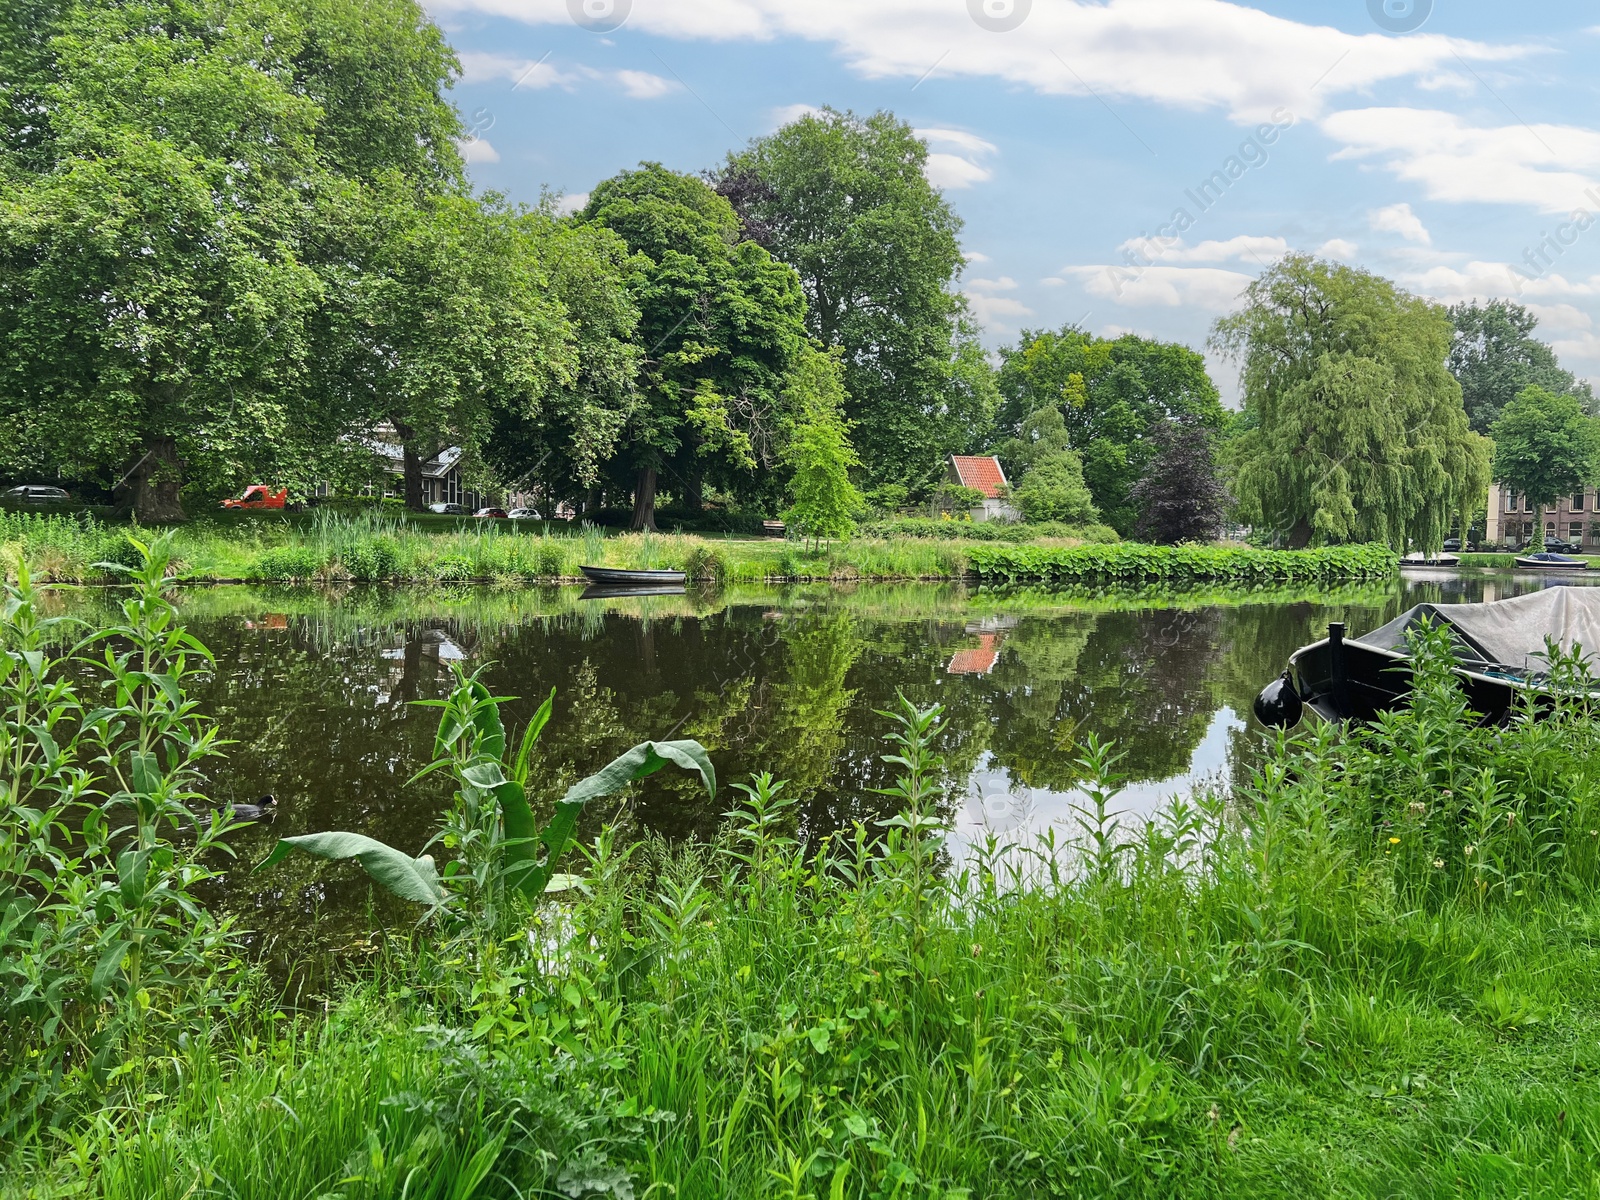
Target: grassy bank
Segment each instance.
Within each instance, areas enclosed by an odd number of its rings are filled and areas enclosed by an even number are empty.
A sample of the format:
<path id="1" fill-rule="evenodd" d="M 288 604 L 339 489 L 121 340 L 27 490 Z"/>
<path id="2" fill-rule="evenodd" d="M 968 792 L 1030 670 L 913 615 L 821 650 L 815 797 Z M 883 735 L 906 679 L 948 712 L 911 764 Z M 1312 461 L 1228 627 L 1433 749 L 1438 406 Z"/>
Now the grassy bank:
<path id="1" fill-rule="evenodd" d="M 0 1195 L 11 1197 L 760 1197 L 1581 1196 L 1600 1187 L 1600 731 L 1577 663 L 1557 663 L 1555 711 L 1486 733 L 1463 708 L 1441 637 L 1417 645 L 1418 702 L 1372 730 L 1314 730 L 1278 743 L 1239 794 L 1179 797 L 1151 821 L 1120 821 L 1115 750 L 1088 741 L 1076 766 L 1085 791 L 1078 828 L 1020 846 L 995 840 L 959 857 L 943 840 L 946 734 L 936 709 L 885 714 L 883 752 L 897 755 L 899 818 L 822 840 L 798 828 L 779 783 L 751 779 L 713 842 L 622 846 L 605 836 L 559 863 L 585 881 L 554 899 L 521 895 L 507 786 L 520 761 L 466 685 L 442 716 L 441 743 L 460 789 L 433 847 L 442 902 L 348 947 L 332 993 L 269 992 L 248 964 L 249 942 L 196 903 L 208 865 L 226 852 L 230 818 L 206 813 L 202 770 L 220 731 L 183 702 L 184 679 L 205 664 L 162 597 L 158 561 L 118 618 L 63 664 L 28 592 L 13 593 L 1 626 L 0 972 Z M 262 888 L 301 886 L 312 904 L 318 874 L 357 870 L 350 863 L 261 871 Z M 551 812 L 544 786 L 528 780 L 535 814 Z"/>
<path id="2" fill-rule="evenodd" d="M 198 522 L 173 533 L 174 560 L 185 573 L 199 580 L 275 582 L 550 582 L 579 579 L 581 565 L 685 570 L 691 579 L 717 584 L 773 581 L 948 580 L 978 574 L 986 578 L 1188 586 L 1212 583 L 1248 586 L 1379 579 L 1393 573 L 1395 556 L 1376 546 L 1300 552 L 1088 543 L 1057 537 L 1023 544 L 933 536 L 922 528 L 889 538 L 865 537 L 819 546 L 773 539 L 708 538 L 677 534 L 609 535 L 591 526 L 518 530 L 494 522 L 418 523 L 388 517 L 315 516 Z M 137 555 L 126 539 L 128 530 L 88 518 L 0 515 L 0 567 L 12 578 L 23 561 L 39 580 L 88 583 L 108 578 L 101 562 L 131 563 Z M 922 522 L 924 526 L 954 526 L 955 522 Z"/>

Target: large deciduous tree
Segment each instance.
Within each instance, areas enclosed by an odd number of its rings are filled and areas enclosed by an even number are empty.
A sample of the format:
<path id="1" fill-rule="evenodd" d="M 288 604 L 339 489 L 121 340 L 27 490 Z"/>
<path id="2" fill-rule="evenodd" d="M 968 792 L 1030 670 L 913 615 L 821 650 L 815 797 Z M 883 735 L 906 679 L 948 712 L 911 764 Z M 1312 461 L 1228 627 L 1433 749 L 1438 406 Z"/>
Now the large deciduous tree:
<path id="1" fill-rule="evenodd" d="M 1489 476 L 1491 444 L 1469 428 L 1458 385 L 1445 366 L 1453 334 L 1446 311 L 1372 274 L 1305 256 L 1289 256 L 1264 273 L 1246 292 L 1244 308 L 1215 324 L 1212 344 L 1240 360 L 1246 427 L 1230 447 L 1234 494 L 1245 522 L 1281 533 L 1290 547 L 1370 540 L 1437 551 L 1455 517 L 1465 526 L 1484 502 Z"/>
<path id="2" fill-rule="evenodd" d="M 786 378 L 805 346 L 805 301 L 795 272 L 742 234 L 741 222 L 728 202 L 702 181 L 649 163 L 597 185 L 581 215 L 617 233 L 635 255 L 632 284 L 640 315 L 638 339 L 645 348 L 639 379 L 640 400 L 627 421 L 616 463 L 627 475 L 634 497 L 634 528 L 653 529 L 656 493 L 664 472 L 671 492 L 695 507 L 708 480 L 735 492 L 760 488 L 757 472 L 776 466 L 784 422 Z"/>
<path id="3" fill-rule="evenodd" d="M 1060 438 L 1081 457 L 1084 478 L 1104 519 L 1125 536 L 1133 533 L 1137 515 L 1129 494 L 1156 448 L 1147 435 L 1168 419 L 1217 428 L 1224 423 L 1224 410 L 1201 355 L 1187 347 L 1128 335 L 1109 341 L 1068 325 L 1059 331 L 1025 330 L 1015 346 L 1002 349 L 998 385 L 1001 399 L 996 418 L 997 453 L 1011 474 L 1019 477 L 1027 466 L 1028 444 L 1043 429 L 1038 414 L 1052 409 L 1060 419 L 1047 419 Z"/>
<path id="4" fill-rule="evenodd" d="M 1537 513 L 1564 495 L 1572 495 L 1600 476 L 1600 420 L 1587 415 L 1577 398 L 1533 385 L 1524 389 L 1502 409 L 1491 429 L 1494 445 L 1493 478 L 1515 492 L 1523 493 Z M 1535 520 L 1534 545 L 1543 546 L 1544 524 Z"/>
<path id="5" fill-rule="evenodd" d="M 163 0 L 132 0 L 118 4 L 88 2 L 51 9 L 45 29 L 35 31 L 24 79 L 6 90 L 7 161 L 0 183 L 0 456 L 11 471 L 53 468 L 70 477 L 111 479 L 120 472 L 141 518 L 180 519 L 184 460 L 221 473 L 274 456 L 304 427 L 288 398 L 305 351 L 304 327 L 320 296 L 320 281 L 298 256 L 308 192 L 324 173 L 314 150 L 319 105 L 293 85 L 293 60 L 305 37 L 295 17 L 267 4 L 233 3 L 224 10 Z"/>
<path id="6" fill-rule="evenodd" d="M 1502 410 L 1526 387 L 1538 386 L 1554 393 L 1575 395 L 1589 412 L 1594 410 L 1595 402 L 1591 386 L 1560 366 L 1552 347 L 1532 336 L 1538 319 L 1521 304 L 1497 299 L 1484 304 L 1465 302 L 1448 309 L 1455 333 L 1449 356 L 1449 368 L 1462 387 L 1464 405 L 1473 430 L 1487 434 Z"/>
<path id="7" fill-rule="evenodd" d="M 965 260 L 957 240 L 962 222 L 925 174 L 929 150 L 909 125 L 884 112 L 868 117 L 826 109 L 797 120 L 730 157 L 717 182 L 739 213 L 745 235 L 758 240 L 798 272 L 804 289 L 808 332 L 823 345 L 843 352 L 848 418 L 869 479 L 921 488 L 937 480 L 946 454 L 976 449 L 984 437 L 993 408 L 993 383 L 962 297 L 954 289 Z"/>

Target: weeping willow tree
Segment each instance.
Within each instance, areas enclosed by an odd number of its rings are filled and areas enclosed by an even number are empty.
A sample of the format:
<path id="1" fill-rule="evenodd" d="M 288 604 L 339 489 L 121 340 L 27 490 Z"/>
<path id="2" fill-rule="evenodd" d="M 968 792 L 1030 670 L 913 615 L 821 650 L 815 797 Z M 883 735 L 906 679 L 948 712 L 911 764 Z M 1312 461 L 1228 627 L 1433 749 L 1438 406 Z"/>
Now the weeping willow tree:
<path id="1" fill-rule="evenodd" d="M 1437 551 L 1457 518 L 1465 528 L 1486 501 L 1493 444 L 1470 429 L 1459 386 L 1446 367 L 1453 331 L 1446 311 L 1376 275 L 1305 256 L 1288 256 L 1266 272 L 1245 292 L 1243 309 L 1216 322 L 1210 344 L 1240 362 L 1244 412 L 1228 457 L 1240 520 L 1278 533 L 1290 547 L 1370 541 Z"/>

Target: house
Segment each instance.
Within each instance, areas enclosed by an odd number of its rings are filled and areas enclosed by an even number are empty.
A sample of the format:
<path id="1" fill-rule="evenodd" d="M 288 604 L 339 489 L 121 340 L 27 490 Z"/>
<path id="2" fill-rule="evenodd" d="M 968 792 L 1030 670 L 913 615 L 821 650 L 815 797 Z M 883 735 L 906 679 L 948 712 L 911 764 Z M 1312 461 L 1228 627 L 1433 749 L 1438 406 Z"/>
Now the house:
<path id="1" fill-rule="evenodd" d="M 985 498 L 981 506 L 971 509 L 972 519 L 976 521 L 996 520 L 1013 522 L 1021 519 L 1021 512 L 1008 502 L 1009 485 L 998 459 L 993 456 L 964 456 L 950 455 L 948 462 L 948 478 L 951 483 L 981 492 Z"/>
<path id="2" fill-rule="evenodd" d="M 1497 483 L 1490 486 L 1485 526 L 1485 544 L 1520 546 L 1531 540 L 1537 520 L 1543 522 L 1546 539 L 1558 537 L 1565 541 L 1579 544 L 1587 551 L 1600 552 L 1600 498 L 1594 488 L 1561 498 L 1555 505 L 1545 507 L 1536 513 L 1526 496 L 1510 491 Z"/>
<path id="3" fill-rule="evenodd" d="M 467 487 L 463 475 L 464 452 L 460 446 L 449 446 L 421 463 L 423 506 L 444 503 L 457 504 L 475 510 L 490 503 L 485 496 Z M 379 474 L 383 477 L 380 494 L 385 497 L 404 497 L 404 453 L 392 426 L 384 422 L 375 428 L 371 437 L 362 441 L 372 451 Z M 332 487 L 325 483 L 316 487 L 318 497 L 334 494 Z M 378 485 L 370 485 L 362 491 L 371 496 L 379 492 Z"/>

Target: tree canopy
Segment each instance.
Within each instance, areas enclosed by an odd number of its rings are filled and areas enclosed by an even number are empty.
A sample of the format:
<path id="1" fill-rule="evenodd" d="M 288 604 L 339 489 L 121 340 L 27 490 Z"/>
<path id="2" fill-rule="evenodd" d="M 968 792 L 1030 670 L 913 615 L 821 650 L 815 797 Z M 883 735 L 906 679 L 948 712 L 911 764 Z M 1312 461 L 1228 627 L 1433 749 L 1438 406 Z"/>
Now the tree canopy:
<path id="1" fill-rule="evenodd" d="M 1290 546 L 1368 541 L 1437 550 L 1457 516 L 1464 526 L 1483 503 L 1489 478 L 1490 442 L 1469 428 L 1459 386 L 1445 367 L 1453 333 L 1446 311 L 1371 273 L 1293 254 L 1276 264 L 1247 289 L 1242 310 L 1216 322 L 1212 343 L 1241 362 L 1241 382 L 1247 422 L 1230 449 L 1234 493 L 1245 522 L 1281 533 Z"/>
<path id="2" fill-rule="evenodd" d="M 701 180 L 648 163 L 597 185 L 582 216 L 617 233 L 635 257 L 632 285 L 640 313 L 639 336 L 646 349 L 640 377 L 641 398 L 623 433 L 618 465 L 633 478 L 635 528 L 653 528 L 657 479 L 665 471 L 675 492 L 696 505 L 708 474 L 733 489 L 757 486 L 756 470 L 775 465 L 783 416 L 786 377 L 805 345 L 804 300 L 796 274 L 752 241 L 742 240 L 740 223 L 730 204 Z"/>
<path id="3" fill-rule="evenodd" d="M 742 236 L 756 239 L 798 272 L 805 298 L 807 330 L 822 345 L 843 352 L 847 412 L 869 478 L 921 490 L 938 480 L 946 454 L 977 448 L 994 406 L 991 377 L 962 297 L 953 289 L 965 261 L 957 239 L 962 222 L 925 174 L 928 150 L 909 125 L 882 111 L 869 117 L 826 109 L 801 118 L 728 158 L 717 185 L 738 211 Z"/>
<path id="4" fill-rule="evenodd" d="M 996 418 L 997 452 L 1010 475 L 1018 478 L 1027 469 L 1028 443 L 1042 435 L 1037 414 L 1047 409 L 1059 414 L 1059 423 L 1051 419 L 1052 436 L 1080 455 L 1084 478 L 1104 519 L 1121 533 L 1131 535 L 1137 515 L 1129 494 L 1154 450 L 1148 434 L 1165 420 L 1181 420 L 1216 429 L 1224 423 L 1225 413 L 1202 356 L 1188 347 L 1127 335 L 1108 341 L 1068 325 L 1059 331 L 1024 330 L 1017 344 L 1003 349 L 997 383 L 1001 400 Z"/>
<path id="5" fill-rule="evenodd" d="M 1575 494 L 1600 476 L 1600 420 L 1586 414 L 1576 397 L 1533 386 L 1523 389 L 1500 413 L 1491 429 L 1494 443 L 1493 474 L 1496 481 L 1527 497 L 1536 511 L 1565 495 Z M 1543 544 L 1543 523 L 1536 521 L 1535 544 Z"/>
<path id="6" fill-rule="evenodd" d="M 1460 303 L 1448 309 L 1454 331 L 1448 367 L 1461 385 L 1466 412 L 1474 431 L 1487 434 L 1502 410 L 1526 387 L 1537 386 L 1551 392 L 1576 396 L 1588 411 L 1594 411 L 1595 401 L 1590 385 L 1560 366 L 1552 347 L 1532 336 L 1538 319 L 1521 304 L 1497 299 L 1481 305 L 1476 302 Z"/>
<path id="7" fill-rule="evenodd" d="M 860 463 L 848 437 L 848 427 L 843 414 L 844 395 L 841 366 L 835 356 L 807 347 L 791 374 L 789 404 L 795 424 L 783 452 L 784 463 L 793 471 L 791 486 L 793 502 L 784 515 L 785 522 L 806 537 L 816 539 L 849 537 L 864 502 L 849 478 L 849 471 Z"/>
<path id="8" fill-rule="evenodd" d="M 1131 491 L 1131 498 L 1139 513 L 1136 529 L 1140 537 L 1161 544 L 1211 540 L 1219 534 L 1231 501 L 1221 481 L 1213 450 L 1213 433 L 1197 424 L 1168 422 L 1158 427 L 1151 436 L 1157 450 Z"/>

